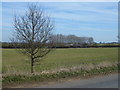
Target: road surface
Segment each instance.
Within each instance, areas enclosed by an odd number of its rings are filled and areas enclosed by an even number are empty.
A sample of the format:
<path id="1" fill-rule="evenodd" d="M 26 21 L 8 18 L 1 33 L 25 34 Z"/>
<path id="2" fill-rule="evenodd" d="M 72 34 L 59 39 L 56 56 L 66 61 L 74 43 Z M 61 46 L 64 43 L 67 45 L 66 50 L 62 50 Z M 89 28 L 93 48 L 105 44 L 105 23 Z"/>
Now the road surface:
<path id="1" fill-rule="evenodd" d="M 113 74 L 111 75 L 99 76 L 92 78 L 88 79 L 78 80 L 69 81 L 61 83 L 57 84 L 59 83 L 55 84 L 47 85 L 43 85 L 37 88 L 118 88 L 118 74 Z"/>

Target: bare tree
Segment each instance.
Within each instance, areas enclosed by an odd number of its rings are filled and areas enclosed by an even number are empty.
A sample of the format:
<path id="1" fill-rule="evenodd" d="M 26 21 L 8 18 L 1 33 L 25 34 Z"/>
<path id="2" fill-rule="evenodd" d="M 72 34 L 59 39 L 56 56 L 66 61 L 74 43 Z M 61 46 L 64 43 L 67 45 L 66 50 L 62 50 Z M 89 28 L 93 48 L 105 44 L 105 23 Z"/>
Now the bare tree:
<path id="1" fill-rule="evenodd" d="M 88 38 L 88 42 L 91 46 L 94 42 L 94 39 L 91 37 Z"/>
<path id="2" fill-rule="evenodd" d="M 120 43 L 120 35 L 118 35 L 118 43 Z"/>
<path id="3" fill-rule="evenodd" d="M 35 63 L 38 59 L 43 57 L 49 53 L 52 49 L 53 42 L 51 38 L 52 30 L 54 29 L 54 25 L 52 19 L 46 14 L 42 8 L 40 8 L 36 5 L 29 5 L 28 10 L 29 11 L 26 11 L 25 15 L 21 16 L 15 16 L 14 19 L 14 26 L 15 30 L 14 37 L 14 42 L 16 43 L 15 46 L 21 45 L 20 46 L 23 48 L 19 50 L 23 51 L 21 52 L 29 56 L 31 60 L 31 73 L 34 73 L 34 65 Z"/>

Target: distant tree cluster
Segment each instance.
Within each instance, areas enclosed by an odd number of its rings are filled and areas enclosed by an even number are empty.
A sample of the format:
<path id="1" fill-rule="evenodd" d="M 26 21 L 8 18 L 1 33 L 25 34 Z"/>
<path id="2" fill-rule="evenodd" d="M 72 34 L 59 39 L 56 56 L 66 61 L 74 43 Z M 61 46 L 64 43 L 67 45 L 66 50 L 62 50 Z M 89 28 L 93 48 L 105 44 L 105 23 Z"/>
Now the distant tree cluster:
<path id="1" fill-rule="evenodd" d="M 94 39 L 91 37 L 80 37 L 73 35 L 66 35 L 59 34 L 51 36 L 54 37 L 51 39 L 55 39 L 53 40 L 55 44 L 56 42 L 57 47 L 59 45 L 64 45 L 62 44 L 69 45 L 67 44 L 76 45 L 82 45 L 86 44 L 89 45 L 93 45 L 94 43 Z"/>

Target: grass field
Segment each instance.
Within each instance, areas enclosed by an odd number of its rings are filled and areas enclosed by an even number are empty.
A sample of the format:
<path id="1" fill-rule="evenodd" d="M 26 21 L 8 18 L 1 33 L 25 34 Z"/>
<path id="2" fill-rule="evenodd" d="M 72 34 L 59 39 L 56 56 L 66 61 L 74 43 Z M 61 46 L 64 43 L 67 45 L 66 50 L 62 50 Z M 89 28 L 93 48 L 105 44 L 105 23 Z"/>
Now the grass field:
<path id="1" fill-rule="evenodd" d="M 86 66 L 86 67 L 91 64 L 94 65 L 100 64 L 101 62 L 101 65 L 109 65 L 111 63 L 116 63 L 118 60 L 118 48 L 70 48 L 68 49 L 57 49 L 48 55 L 44 58 L 40 60 L 36 63 L 35 70 L 37 72 L 50 71 L 54 71 L 66 68 L 73 68 L 82 66 Z M 14 49 L 4 49 L 2 50 L 3 56 L 2 58 L 3 62 L 3 72 L 4 74 L 19 73 L 29 73 L 30 71 L 30 60 L 25 56 L 20 53 L 19 53 Z"/>

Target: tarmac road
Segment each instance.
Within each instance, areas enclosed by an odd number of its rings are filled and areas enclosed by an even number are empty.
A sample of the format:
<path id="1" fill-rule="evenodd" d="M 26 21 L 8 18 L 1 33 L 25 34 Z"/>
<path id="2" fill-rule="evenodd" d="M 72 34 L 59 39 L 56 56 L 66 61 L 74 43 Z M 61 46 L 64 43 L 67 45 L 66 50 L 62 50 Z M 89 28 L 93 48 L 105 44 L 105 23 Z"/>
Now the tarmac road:
<path id="1" fill-rule="evenodd" d="M 110 74 L 112 75 L 99 76 L 87 79 L 78 80 L 68 81 L 63 83 L 47 85 L 43 85 L 37 88 L 118 88 L 118 74 Z"/>

